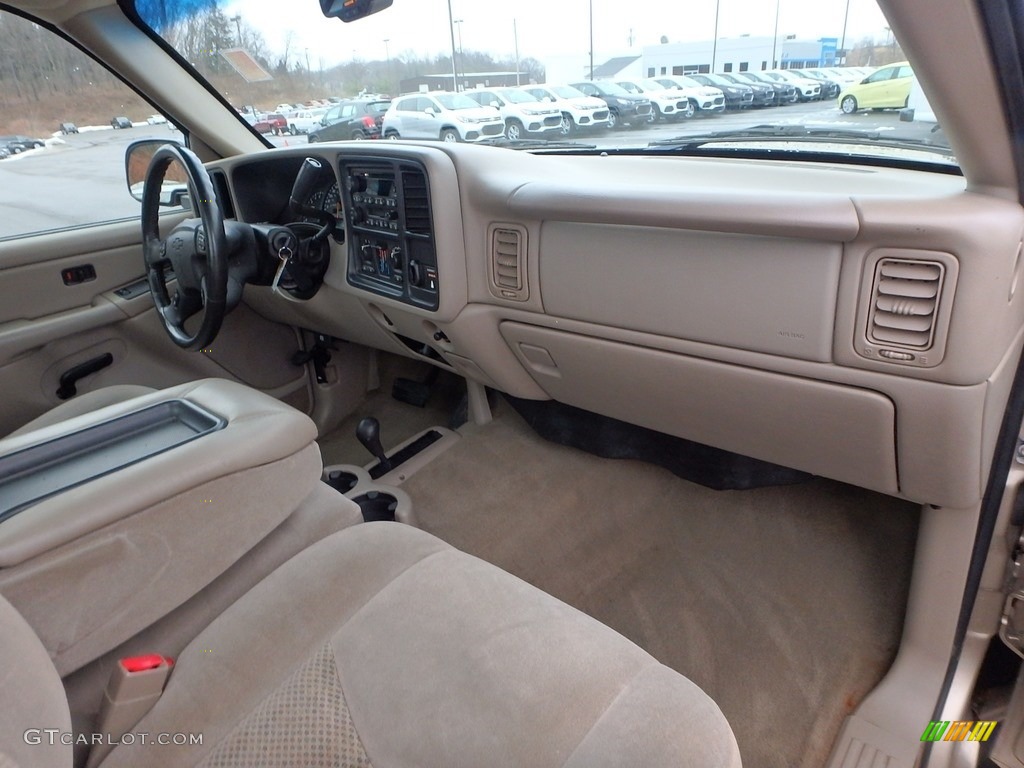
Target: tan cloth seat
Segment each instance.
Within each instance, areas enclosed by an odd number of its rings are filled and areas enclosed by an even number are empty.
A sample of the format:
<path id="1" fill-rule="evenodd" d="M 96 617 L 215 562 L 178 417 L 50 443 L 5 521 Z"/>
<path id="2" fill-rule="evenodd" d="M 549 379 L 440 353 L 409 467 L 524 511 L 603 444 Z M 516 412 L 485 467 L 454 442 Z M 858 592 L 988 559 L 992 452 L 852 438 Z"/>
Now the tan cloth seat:
<path id="1" fill-rule="evenodd" d="M 114 385 L 86 393 L 58 405 L 8 435 L 8 437 L 13 437 L 67 420 L 71 418 L 137 397 L 155 392 L 153 388 L 136 385 Z"/>
<path id="2" fill-rule="evenodd" d="M 286 563 L 227 610 L 181 653 L 162 698 L 137 727 L 136 732 L 202 734 L 202 745 L 120 745 L 102 766 L 403 766 L 739 766 L 735 739 L 719 708 L 700 689 L 609 628 L 497 568 L 454 549 L 429 534 L 397 523 L 368 523 L 331 535 Z M 0 751 L 20 736 L 25 726 L 66 728 L 66 711 L 53 710 L 54 669 L 43 669 L 35 648 L 33 683 L 46 682 L 47 697 L 25 706 L 11 652 L 0 656 L 0 675 L 15 673 L 0 685 Z M 6 649 L 33 646 L 8 609 L 0 614 L 0 645 Z M 70 765 L 70 747 L 58 761 L 19 743 L 8 757 L 24 766 Z"/>

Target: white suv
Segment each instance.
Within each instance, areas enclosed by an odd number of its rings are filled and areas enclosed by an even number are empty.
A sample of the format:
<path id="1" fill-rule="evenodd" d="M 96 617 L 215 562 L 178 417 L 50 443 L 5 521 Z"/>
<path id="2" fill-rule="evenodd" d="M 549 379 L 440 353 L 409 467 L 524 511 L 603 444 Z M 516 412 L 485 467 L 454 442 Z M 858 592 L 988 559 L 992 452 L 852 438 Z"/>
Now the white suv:
<path id="1" fill-rule="evenodd" d="M 553 104 L 562 113 L 561 130 L 562 135 L 568 135 L 579 129 L 596 127 L 601 128 L 609 128 L 609 108 L 603 100 L 584 94 L 577 89 L 566 85 L 531 85 L 520 88 L 540 102 Z"/>
<path id="2" fill-rule="evenodd" d="M 787 83 L 796 87 L 798 92 L 800 101 L 820 100 L 821 96 L 821 86 L 820 82 L 809 78 L 801 77 L 796 74 L 783 70 L 781 71 L 766 71 L 761 74 L 775 81 L 780 82 Z"/>
<path id="3" fill-rule="evenodd" d="M 654 120 L 688 119 L 694 117 L 697 107 L 680 89 L 670 89 L 652 79 L 637 79 L 635 80 L 622 80 L 616 81 L 618 85 L 630 93 L 648 98 L 652 104 Z"/>
<path id="4" fill-rule="evenodd" d="M 489 106 L 481 106 L 461 93 L 431 92 L 403 96 L 393 100 L 383 118 L 382 132 L 385 139 L 409 138 L 418 139 L 439 139 L 446 142 L 474 142 L 503 135 L 505 125 L 499 110 Z"/>
<path id="5" fill-rule="evenodd" d="M 562 116 L 560 110 L 549 103 L 543 103 L 524 91 L 513 88 L 492 88 L 466 91 L 465 95 L 483 106 L 490 106 L 499 110 L 505 123 L 505 136 L 512 141 L 524 138 L 529 134 L 543 135 L 560 132 Z"/>
<path id="6" fill-rule="evenodd" d="M 659 84 L 668 89 L 681 91 L 686 97 L 690 99 L 697 111 L 703 114 L 719 113 L 725 111 L 725 100 L 723 92 L 717 88 L 705 85 L 685 76 L 661 76 L 653 79 Z"/>
<path id="7" fill-rule="evenodd" d="M 293 134 L 305 134 L 320 127 L 322 118 L 328 110 L 322 106 L 317 108 L 297 110 L 286 114 L 289 133 Z"/>

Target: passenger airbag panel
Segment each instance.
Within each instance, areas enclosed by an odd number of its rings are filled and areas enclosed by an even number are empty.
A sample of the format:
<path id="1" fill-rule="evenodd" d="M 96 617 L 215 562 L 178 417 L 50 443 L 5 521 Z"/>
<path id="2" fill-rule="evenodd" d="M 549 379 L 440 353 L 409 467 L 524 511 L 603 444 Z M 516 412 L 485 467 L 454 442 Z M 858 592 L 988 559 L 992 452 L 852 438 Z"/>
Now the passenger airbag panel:
<path id="1" fill-rule="evenodd" d="M 830 361 L 841 255 L 839 244 L 788 238 L 723 234 L 659 228 L 561 222 L 544 223 L 540 243 L 540 285 L 547 314 L 723 346 L 821 362 Z"/>

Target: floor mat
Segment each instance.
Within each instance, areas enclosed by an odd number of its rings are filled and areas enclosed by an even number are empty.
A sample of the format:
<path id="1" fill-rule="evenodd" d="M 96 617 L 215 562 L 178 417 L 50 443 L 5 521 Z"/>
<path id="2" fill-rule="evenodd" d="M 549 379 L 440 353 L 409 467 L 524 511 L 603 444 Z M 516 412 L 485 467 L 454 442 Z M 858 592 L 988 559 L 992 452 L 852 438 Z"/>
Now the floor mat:
<path id="1" fill-rule="evenodd" d="M 818 767 L 825 762 L 843 719 L 884 674 L 898 646 L 918 520 L 916 505 L 819 478 L 799 485 L 743 491 L 714 491 L 677 478 L 664 469 L 634 461 L 605 459 L 539 439 L 506 404 L 501 405 L 500 418 L 488 426 L 464 428 L 464 439 L 405 484 L 422 527 L 466 551 L 494 563 L 606 623 L 697 683 L 719 703 L 736 734 L 745 766 Z"/>

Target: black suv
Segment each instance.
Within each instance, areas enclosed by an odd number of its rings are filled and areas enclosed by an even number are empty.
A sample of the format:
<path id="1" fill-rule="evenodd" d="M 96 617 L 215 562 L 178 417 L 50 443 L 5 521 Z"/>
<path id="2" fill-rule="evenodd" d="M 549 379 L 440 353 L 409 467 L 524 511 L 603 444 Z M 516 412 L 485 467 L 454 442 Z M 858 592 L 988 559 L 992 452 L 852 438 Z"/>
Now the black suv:
<path id="1" fill-rule="evenodd" d="M 607 81 L 583 81 L 569 84 L 586 95 L 602 99 L 609 107 L 608 127 L 613 129 L 628 124 L 636 129 L 653 121 L 653 113 L 650 100 L 645 97 L 635 95 L 630 93 L 616 83 Z"/>
<path id="2" fill-rule="evenodd" d="M 381 139 L 381 128 L 383 116 L 390 104 L 390 99 L 354 99 L 343 101 L 331 107 L 321 119 L 321 126 L 306 135 L 309 143 L 343 140 Z"/>
<path id="3" fill-rule="evenodd" d="M 771 87 L 775 93 L 775 106 L 796 103 L 800 98 L 800 94 L 797 88 L 793 84 L 786 82 L 778 82 L 769 79 L 758 73 L 752 72 L 740 72 L 733 76 L 751 85 L 765 85 Z"/>
<path id="4" fill-rule="evenodd" d="M 716 75 L 716 79 L 720 78 L 733 84 L 751 88 L 753 92 L 753 99 L 751 106 L 757 107 L 774 106 L 778 103 L 775 89 L 771 85 L 746 80 L 742 79 L 738 74 L 721 73 Z"/>
<path id="5" fill-rule="evenodd" d="M 754 106 L 754 89 L 749 85 L 742 85 L 731 82 L 717 75 L 698 73 L 688 75 L 690 77 L 703 85 L 718 88 L 723 92 L 727 109 L 740 109 Z"/>

